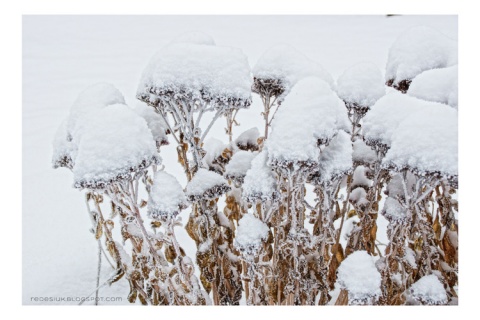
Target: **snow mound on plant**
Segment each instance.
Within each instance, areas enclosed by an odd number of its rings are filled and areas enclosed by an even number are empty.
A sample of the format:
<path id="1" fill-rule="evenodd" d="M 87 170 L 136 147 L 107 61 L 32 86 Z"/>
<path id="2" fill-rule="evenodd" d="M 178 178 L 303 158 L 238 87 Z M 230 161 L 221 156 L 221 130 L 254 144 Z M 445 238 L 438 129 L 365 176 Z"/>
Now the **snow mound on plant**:
<path id="1" fill-rule="evenodd" d="M 343 103 L 323 80 L 315 77 L 309 77 L 298 82 L 283 102 L 272 123 L 272 134 L 266 142 L 268 149 L 270 162 L 283 164 L 293 163 L 311 165 L 318 162 L 320 151 L 318 145 L 320 143 L 324 144 L 334 137 L 338 130 L 339 119 L 347 118 L 347 112 L 345 108 L 340 109 L 339 105 Z"/>
<path id="2" fill-rule="evenodd" d="M 67 130 L 69 134 L 74 135 L 76 130 L 80 130 L 76 127 L 80 123 L 87 118 L 91 112 L 101 109 L 109 105 L 120 104 L 125 104 L 125 100 L 121 92 L 111 84 L 102 82 L 102 83 L 93 84 L 82 91 L 78 96 L 71 107 L 68 119 Z"/>
<path id="3" fill-rule="evenodd" d="M 449 105 L 455 108 L 458 108 L 458 65 L 447 68 L 428 70 L 417 76 L 412 82 L 407 93 L 409 95 L 420 99 L 442 103 Z"/>
<path id="4" fill-rule="evenodd" d="M 254 150 L 258 150 L 258 145 L 257 141 L 260 135 L 258 128 L 254 127 L 245 131 L 239 135 L 235 141 L 235 145 L 239 147 L 240 149 L 245 150 L 250 149 Z"/>
<path id="5" fill-rule="evenodd" d="M 300 80 L 307 77 L 314 76 L 319 78 L 326 82 L 332 90 L 334 87 L 334 81 L 331 75 L 318 64 L 308 58 L 302 53 L 291 46 L 283 44 L 273 46 L 269 49 L 259 58 L 252 71 L 255 78 L 260 79 L 278 79 L 285 90 L 280 100 L 287 95 L 292 87 Z"/>
<path id="6" fill-rule="evenodd" d="M 266 201 L 275 199 L 277 197 L 277 193 L 276 189 L 277 187 L 275 175 L 271 168 L 267 166 L 268 154 L 264 148 L 251 162 L 251 168 L 248 170 L 244 179 L 242 197 L 246 200 L 250 202 L 258 200 Z"/>
<path id="7" fill-rule="evenodd" d="M 240 150 L 234 154 L 227 165 L 225 167 L 225 178 L 229 179 L 237 180 L 242 183 L 247 172 L 251 167 L 251 162 L 256 157 L 256 153 Z"/>
<path id="8" fill-rule="evenodd" d="M 167 133 L 168 127 L 166 123 L 161 115 L 155 112 L 153 108 L 142 104 L 137 104 L 136 108 L 134 109 L 137 114 L 144 118 L 148 126 L 152 133 L 153 137 L 157 144 L 157 147 L 168 143 Z"/>
<path id="9" fill-rule="evenodd" d="M 398 200 L 390 196 L 385 200 L 385 201 L 381 214 L 388 220 L 392 222 L 397 222 L 402 221 L 408 218 L 408 213 L 406 209 L 402 206 Z"/>
<path id="10" fill-rule="evenodd" d="M 371 63 L 360 63 L 349 68 L 337 79 L 337 93 L 340 98 L 348 104 L 355 104 L 360 107 L 368 108 L 373 106 L 378 99 L 385 95 L 385 87 L 382 74 L 378 67 Z"/>
<path id="11" fill-rule="evenodd" d="M 424 71 L 437 68 L 443 68 L 455 65 L 458 61 L 457 42 L 449 38 L 440 32 L 432 28 L 424 26 L 409 28 L 399 37 L 394 42 L 389 51 L 385 78 L 387 81 L 394 80 L 394 84 L 398 84 L 401 80 L 411 80 Z"/>
<path id="12" fill-rule="evenodd" d="M 251 88 L 252 80 L 250 76 L 250 69 L 247 58 L 240 49 L 201 44 L 185 43 L 172 43 L 164 48 L 153 57 L 143 72 L 136 96 L 143 100 L 148 100 L 151 94 L 159 95 L 170 94 L 184 94 L 194 99 L 200 99 L 217 103 L 230 105 L 234 100 L 243 106 L 248 106 L 251 102 Z"/>
<path id="13" fill-rule="evenodd" d="M 147 167 L 153 163 L 160 163 L 161 158 L 158 154 L 151 132 L 144 119 L 139 116 L 131 109 L 125 105 L 118 104 L 109 106 L 97 111 L 89 117 L 88 121 L 78 147 L 78 152 L 73 169 L 75 188 L 103 188 L 114 181 L 130 178 L 131 173 Z"/>
<path id="14" fill-rule="evenodd" d="M 370 303 L 381 295 L 381 276 L 376 267 L 372 257 L 365 251 L 356 251 L 349 255 L 340 265 L 337 272 L 338 278 L 337 282 L 340 284 L 341 288 L 347 290 L 350 304 L 365 304 Z"/>
<path id="15" fill-rule="evenodd" d="M 341 129 L 336 136 L 331 140 L 329 144 L 321 153 L 319 160 L 319 165 L 318 170 L 320 183 L 324 185 L 336 180 L 352 170 L 353 165 L 352 158 L 352 153 L 353 153 L 351 140 L 349 135 L 343 131 Z"/>
<path id="16" fill-rule="evenodd" d="M 440 106 L 433 109 L 428 108 L 415 112 L 404 119 L 392 135 L 392 142 L 391 147 L 382 162 L 382 166 L 400 170 L 407 168 L 420 175 L 429 174 L 437 174 L 448 179 L 455 178 L 458 174 L 458 115 L 457 110 L 445 105 L 440 104 Z"/>
<path id="17" fill-rule="evenodd" d="M 362 164 L 367 164 L 374 163 L 377 159 L 376 153 L 370 147 L 366 145 L 364 141 L 360 139 L 357 139 L 357 140 L 353 142 L 353 153 L 352 155 L 353 161 Z"/>
<path id="18" fill-rule="evenodd" d="M 149 194 L 148 211 L 149 217 L 153 219 L 157 219 L 173 217 L 177 215 L 181 209 L 185 208 L 187 204 L 185 195 L 181 186 L 177 179 L 172 175 L 164 171 L 159 171 L 155 173 L 152 187 Z"/>
<path id="19" fill-rule="evenodd" d="M 240 219 L 235 238 L 234 244 L 243 254 L 247 255 L 251 255 L 256 253 L 260 248 L 262 244 L 262 241 L 266 241 L 268 237 L 269 229 L 267 225 L 263 222 L 251 214 L 246 214 Z"/>
<path id="20" fill-rule="evenodd" d="M 192 32 L 188 32 L 181 34 L 174 39 L 171 43 L 186 43 L 202 45 L 209 45 L 213 46 L 215 45 L 215 41 L 214 40 L 211 36 L 199 31 L 190 31 Z"/>
<path id="21" fill-rule="evenodd" d="M 210 138 L 205 141 L 205 142 L 203 146 L 204 151 L 206 152 L 202 160 L 205 165 L 209 167 L 211 167 L 214 165 L 214 161 L 220 156 L 221 156 L 224 151 L 228 146 L 228 145 L 224 143 L 220 140 L 215 138 Z"/>
<path id="22" fill-rule="evenodd" d="M 217 198 L 224 193 L 230 190 L 226 180 L 220 175 L 212 171 L 202 168 L 200 168 L 196 173 L 192 179 L 187 185 L 186 190 L 186 195 L 189 201 L 194 201 L 202 199 L 213 199 Z"/>
<path id="23" fill-rule="evenodd" d="M 442 284 L 435 275 L 431 274 L 423 277 L 413 284 L 412 285 L 409 290 L 411 298 L 412 298 L 424 304 L 431 305 L 437 305 L 444 304 L 448 301 L 446 292 Z"/>
<path id="24" fill-rule="evenodd" d="M 390 146 L 392 142 L 392 136 L 404 119 L 418 111 L 423 110 L 428 110 L 427 113 L 435 114 L 440 109 L 445 108 L 444 104 L 421 100 L 401 93 L 397 91 L 393 91 L 379 99 L 363 119 L 363 125 L 362 125 L 365 142 L 369 145 L 373 145 L 378 143 L 383 145 Z M 425 122 L 429 118 L 424 119 Z"/>

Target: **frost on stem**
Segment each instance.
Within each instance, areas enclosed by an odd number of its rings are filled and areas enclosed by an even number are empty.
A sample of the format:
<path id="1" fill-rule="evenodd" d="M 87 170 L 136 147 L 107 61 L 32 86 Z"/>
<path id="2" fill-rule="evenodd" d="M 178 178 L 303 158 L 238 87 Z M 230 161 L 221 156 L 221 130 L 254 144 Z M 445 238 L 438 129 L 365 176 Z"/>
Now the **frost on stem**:
<path id="1" fill-rule="evenodd" d="M 349 304 L 358 305 L 374 304 L 381 296 L 381 292 L 380 288 L 381 284 L 381 276 L 374 264 L 373 258 L 365 251 L 356 251 L 343 260 L 338 269 L 338 283 L 342 289 L 348 291 L 348 300 Z"/>
<path id="2" fill-rule="evenodd" d="M 421 110 L 429 110 L 427 112 L 432 115 L 438 111 L 445 108 L 445 105 L 438 103 L 421 100 L 410 96 L 393 91 L 379 99 L 363 119 L 363 126 L 362 124 L 364 139 L 365 143 L 375 149 L 384 152 L 389 149 L 392 143 L 392 136 L 404 119 Z M 426 124 L 429 116 L 423 119 Z M 416 129 L 418 133 L 421 127 Z"/>
<path id="3" fill-rule="evenodd" d="M 252 88 L 253 92 L 268 96 L 274 96 L 279 97 L 280 102 L 284 97 L 288 95 L 292 87 L 300 80 L 307 77 L 312 76 L 318 77 L 324 81 L 333 89 L 334 85 L 333 79 L 329 73 L 323 69 L 320 65 L 313 61 L 291 46 L 282 44 L 274 46 L 266 51 L 259 59 L 253 69 L 254 83 Z"/>
<path id="4" fill-rule="evenodd" d="M 150 131 L 145 121 L 126 105 L 111 105 L 96 112 L 89 118 L 78 147 L 78 152 L 73 169 L 74 177 L 74 187 L 79 188 L 102 189 L 116 181 L 131 179 L 131 174 L 142 170 L 153 164 L 159 164 L 161 159 L 158 153 Z"/>
<path id="5" fill-rule="evenodd" d="M 432 176 L 448 180 L 453 186 L 457 186 L 458 174 L 458 116 L 456 110 L 445 105 L 441 105 L 433 110 L 426 108 L 410 115 L 403 120 L 392 135 L 392 142 L 391 147 L 382 162 L 382 166 L 399 171 L 406 169 L 410 170 L 418 176 Z"/>
<path id="6" fill-rule="evenodd" d="M 344 101 L 349 113 L 352 109 L 359 114 L 363 116 L 378 99 L 385 95 L 385 87 L 381 71 L 373 63 L 360 63 L 349 68 L 337 79 L 337 95 Z"/>
<path id="7" fill-rule="evenodd" d="M 417 98 L 429 101 L 437 102 L 449 105 L 458 110 L 458 65 L 441 69 L 435 69 L 426 71 L 414 78 L 408 90 L 407 94 Z"/>
<path id="8" fill-rule="evenodd" d="M 262 246 L 263 243 L 268 239 L 269 231 L 270 230 L 266 224 L 251 214 L 246 214 L 239 220 L 235 238 L 234 243 L 235 247 L 245 256 L 248 261 L 253 260 L 254 257 L 258 252 Z"/>
<path id="9" fill-rule="evenodd" d="M 197 172 L 190 182 L 187 184 L 186 191 L 186 195 L 188 200 L 192 202 L 202 200 L 212 200 L 217 198 L 231 189 L 228 185 L 227 181 L 220 175 L 214 172 L 201 168 Z"/>
<path id="10" fill-rule="evenodd" d="M 179 212 L 187 207 L 187 203 L 185 195 L 181 186 L 177 179 L 173 176 L 163 171 L 159 171 L 155 173 L 152 187 L 149 194 L 148 209 L 149 218 L 156 220 L 166 221 L 177 216 Z"/>
<path id="11" fill-rule="evenodd" d="M 267 164 L 268 156 L 267 150 L 264 149 L 252 160 L 250 169 L 248 170 L 244 179 L 242 195 L 243 199 L 249 202 L 254 202 L 258 200 L 262 202 L 271 201 L 279 198 L 279 194 L 277 190 L 277 182 L 275 173 L 272 170 Z"/>
<path id="12" fill-rule="evenodd" d="M 234 143 L 240 150 L 251 151 L 257 151 L 259 150 L 258 139 L 260 135 L 258 128 L 254 127 L 252 128 L 247 130 L 240 134 L 234 142 Z"/>
<path id="13" fill-rule="evenodd" d="M 245 176 L 247 172 L 251 167 L 251 163 L 256 154 L 251 152 L 239 150 L 232 157 L 229 163 L 225 167 L 225 175 L 224 173 L 225 178 L 233 181 L 240 186 L 244 181 Z"/>
<path id="14" fill-rule="evenodd" d="M 269 156 L 269 165 L 282 168 L 295 167 L 313 168 L 318 164 L 320 153 L 319 145 L 326 145 L 337 134 L 339 125 L 343 125 L 348 119 L 343 103 L 323 80 L 313 77 L 309 77 L 298 82 L 284 101 L 283 106 L 278 112 L 272 124 L 272 134 L 266 142 Z"/>
<path id="15" fill-rule="evenodd" d="M 412 285 L 409 290 L 409 298 L 412 300 L 411 303 L 416 304 L 420 303 L 426 305 L 441 305 L 446 304 L 448 300 L 447 295 L 445 289 L 443 285 L 435 275 L 431 274 L 423 277 Z"/>
<path id="16" fill-rule="evenodd" d="M 409 28 L 399 37 L 395 41 L 392 45 L 389 51 L 385 74 L 386 84 L 404 93 L 407 91 L 412 80 L 421 73 L 427 70 L 449 67 L 458 63 L 457 42 L 432 28 L 424 26 Z"/>
<path id="17" fill-rule="evenodd" d="M 251 103 L 251 94 L 250 89 L 251 85 L 250 70 L 247 59 L 241 50 L 234 48 L 203 44 L 178 42 L 166 46 L 152 58 L 142 75 L 136 97 L 148 104 L 163 108 L 170 103 L 185 99 L 189 101 L 199 101 L 210 104 L 216 108 L 234 109 L 248 107 Z M 191 108 L 199 108 L 195 105 L 190 105 Z M 186 113 L 191 110 L 182 110 Z"/>

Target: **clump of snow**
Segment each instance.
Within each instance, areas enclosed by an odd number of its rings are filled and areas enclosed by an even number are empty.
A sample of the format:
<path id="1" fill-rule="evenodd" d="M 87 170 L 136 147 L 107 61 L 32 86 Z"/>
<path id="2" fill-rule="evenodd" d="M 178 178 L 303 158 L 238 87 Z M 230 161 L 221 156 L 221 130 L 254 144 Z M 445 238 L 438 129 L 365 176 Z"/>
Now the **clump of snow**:
<path id="1" fill-rule="evenodd" d="M 260 135 L 258 128 L 254 127 L 245 131 L 238 136 L 234 143 L 239 149 L 244 150 L 250 150 L 257 151 L 259 148 L 258 143 L 257 141 Z"/>
<path id="2" fill-rule="evenodd" d="M 268 237 L 269 229 L 267 225 L 263 222 L 249 213 L 245 215 L 239 220 L 239 224 L 237 230 L 234 242 L 235 247 L 244 255 L 248 257 L 256 254 L 262 245 L 262 241 L 266 241 Z"/>
<path id="3" fill-rule="evenodd" d="M 415 253 L 411 248 L 407 247 L 405 249 L 405 253 L 403 258 L 405 262 L 409 264 L 411 268 L 416 269 L 417 269 L 417 265 L 416 260 Z"/>
<path id="4" fill-rule="evenodd" d="M 407 94 L 414 97 L 425 100 L 447 104 L 457 109 L 458 107 L 458 65 L 447 68 L 429 70 L 422 73 L 415 78 L 413 80 L 408 90 Z"/>
<path id="5" fill-rule="evenodd" d="M 220 175 L 212 171 L 202 168 L 200 168 L 196 173 L 192 179 L 187 185 L 186 190 L 186 195 L 188 200 L 193 202 L 194 201 L 206 199 L 211 200 L 219 197 L 226 192 L 230 190 L 226 180 Z"/>
<path id="6" fill-rule="evenodd" d="M 346 70 L 337 80 L 337 94 L 348 106 L 350 105 L 359 108 L 367 109 L 374 105 L 376 101 L 384 95 L 385 95 L 385 87 L 383 77 L 378 67 L 371 63 L 360 63 Z"/>
<path id="7" fill-rule="evenodd" d="M 103 188 L 116 181 L 130 178 L 131 173 L 144 169 L 153 163 L 160 163 L 161 158 L 158 154 L 152 135 L 145 121 L 126 105 L 110 105 L 96 112 L 89 118 L 78 147 L 78 152 L 73 169 L 75 188 L 90 188 L 94 189 Z"/>
<path id="8" fill-rule="evenodd" d="M 410 297 L 419 302 L 423 304 L 430 305 L 439 305 L 446 304 L 448 300 L 447 295 L 445 289 L 443 285 L 435 275 L 431 274 L 423 277 L 413 284 L 409 289 Z"/>
<path id="9" fill-rule="evenodd" d="M 438 103 L 421 100 L 395 91 L 393 91 L 378 100 L 376 104 L 371 109 L 363 119 L 363 129 L 364 139 L 367 145 L 381 145 L 390 146 L 392 142 L 392 136 L 404 119 L 418 111 L 423 110 L 428 110 L 427 113 L 434 114 L 440 109 L 445 108 L 445 105 Z M 423 119 L 426 123 L 429 117 Z"/>
<path id="10" fill-rule="evenodd" d="M 209 139 L 205 141 L 204 145 L 202 147 L 205 152 L 205 154 L 202 160 L 203 164 L 208 167 L 214 169 L 216 169 L 216 163 L 219 158 L 223 153 L 228 146 L 228 145 L 224 143 L 220 140 L 215 138 L 209 138 Z"/>
<path id="11" fill-rule="evenodd" d="M 185 208 L 187 204 L 185 195 L 181 186 L 177 179 L 173 175 L 169 174 L 164 171 L 159 171 L 155 173 L 152 187 L 149 194 L 148 209 L 148 213 L 149 217 L 156 220 L 160 220 L 175 217 L 179 212 L 181 210 Z"/>
<path id="12" fill-rule="evenodd" d="M 373 163 L 377 160 L 377 157 L 375 151 L 373 150 L 368 146 L 366 144 L 363 140 L 359 139 L 358 139 L 353 142 L 353 154 L 352 156 L 354 163 L 365 165 L 367 165 Z"/>
<path id="13" fill-rule="evenodd" d="M 70 135 L 72 135 L 78 130 L 77 125 L 87 118 L 92 111 L 96 111 L 110 105 L 119 104 L 125 104 L 125 100 L 121 92 L 114 86 L 108 83 L 98 83 L 88 87 L 79 94 L 70 109 L 70 113 L 68 119 L 67 130 Z"/>
<path id="14" fill-rule="evenodd" d="M 326 82 L 332 90 L 334 87 L 333 77 L 318 64 L 308 58 L 296 49 L 288 45 L 282 44 L 274 46 L 266 51 L 259 59 L 253 69 L 253 75 L 256 80 L 254 86 L 260 86 L 264 85 L 272 80 L 278 80 L 282 92 L 278 98 L 280 102 L 284 97 L 288 95 L 290 90 L 300 80 L 307 77 L 314 76 L 319 78 Z M 255 87 L 253 92 L 256 92 Z"/>
<path id="15" fill-rule="evenodd" d="M 371 180 L 367 178 L 367 169 L 363 166 L 357 166 L 355 170 L 352 179 L 352 188 L 357 187 L 362 187 L 366 188 L 370 187 L 370 186 L 372 182 Z"/>
<path id="16" fill-rule="evenodd" d="M 433 113 L 431 109 L 424 109 L 410 115 L 401 122 L 393 134 L 391 147 L 382 162 L 384 167 L 400 170 L 407 168 L 420 175 L 433 174 L 446 178 L 455 180 L 458 174 L 458 117 L 457 110 L 440 103 Z"/>
<path id="17" fill-rule="evenodd" d="M 214 40 L 211 36 L 199 31 L 192 31 L 190 32 L 184 33 L 176 37 L 172 42 L 173 43 L 188 43 L 202 45 L 209 45 L 213 46 L 215 45 L 215 41 Z"/>
<path id="18" fill-rule="evenodd" d="M 70 142 L 68 138 L 67 125 L 67 120 L 64 120 L 60 125 L 56 132 L 53 142 L 53 149 L 52 164 L 53 168 L 65 167 L 71 169 L 72 169 L 74 164 L 73 159 L 75 159 L 76 151 L 76 147 L 70 139 Z"/>
<path id="19" fill-rule="evenodd" d="M 319 144 L 325 144 L 334 137 L 338 131 L 339 103 L 343 103 L 323 80 L 313 77 L 309 77 L 298 82 L 286 98 L 277 113 L 272 123 L 272 132 L 270 137 L 266 142 L 268 149 L 270 162 L 275 165 L 287 165 L 291 164 L 311 166 L 317 163 L 320 155 Z M 347 110 L 343 108 L 344 116 L 347 117 Z"/>
<path id="20" fill-rule="evenodd" d="M 394 42 L 389 51 L 385 77 L 386 81 L 393 80 L 393 84 L 397 84 L 404 80 L 411 80 L 424 71 L 437 68 L 443 68 L 455 65 L 458 61 L 457 42 L 432 28 L 424 26 L 409 28 Z"/>
<path id="21" fill-rule="evenodd" d="M 334 138 L 329 143 L 327 147 L 321 152 L 318 163 L 318 171 L 314 175 L 318 175 L 317 182 L 323 185 L 327 185 L 331 182 L 340 178 L 352 171 L 353 164 L 352 159 L 352 155 L 353 151 L 350 136 L 344 131 L 340 130 Z"/>
<path id="22" fill-rule="evenodd" d="M 388 184 L 384 194 L 394 198 L 398 197 L 403 198 L 405 197 L 405 189 L 402 181 L 403 179 L 402 175 L 403 174 L 399 173 L 394 175 Z M 411 172 L 407 172 L 406 179 L 406 188 L 408 193 L 411 194 L 413 191 L 414 186 L 416 182 L 416 178 Z"/>
<path id="23" fill-rule="evenodd" d="M 227 179 L 234 180 L 240 183 L 243 183 L 244 178 L 247 172 L 251 167 L 251 161 L 255 158 L 256 154 L 251 152 L 240 150 L 234 154 L 229 162 L 225 168 L 225 176 Z"/>
<path id="24" fill-rule="evenodd" d="M 367 193 L 365 189 L 361 187 L 356 187 L 358 188 L 353 189 L 350 194 L 349 199 L 350 202 L 357 207 L 363 208 L 367 206 L 369 202 L 367 199 Z"/>
<path id="25" fill-rule="evenodd" d="M 381 276 L 376 267 L 373 258 L 365 251 L 356 251 L 349 255 L 340 265 L 337 272 L 338 278 L 337 282 L 340 284 L 341 288 L 348 291 L 349 304 L 372 304 L 381 294 L 380 285 L 381 287 Z"/>
<path id="26" fill-rule="evenodd" d="M 259 200 L 264 202 L 278 198 L 277 185 L 274 173 L 271 168 L 267 165 L 268 153 L 264 148 L 251 162 L 251 168 L 248 170 L 244 179 L 242 196 L 246 201 L 251 202 Z"/>
<path id="27" fill-rule="evenodd" d="M 407 210 L 402 206 L 398 200 L 390 196 L 386 198 L 382 211 L 381 212 L 381 213 L 385 218 L 391 222 L 395 223 L 398 222 L 402 222 L 409 218 L 409 216 Z"/>
<path id="28" fill-rule="evenodd" d="M 151 131 L 154 139 L 158 147 L 168 144 L 168 140 L 167 135 L 168 127 L 164 120 L 162 116 L 155 112 L 153 108 L 142 104 L 138 104 L 135 109 L 138 115 L 145 119 L 149 128 Z"/>
<path id="29" fill-rule="evenodd" d="M 164 48 L 152 58 L 143 73 L 137 92 L 137 96 L 140 100 L 151 102 L 151 94 L 158 96 L 164 96 L 168 99 L 174 99 L 178 96 L 186 95 L 190 99 L 211 102 L 215 105 L 229 108 L 250 106 L 251 100 L 251 84 L 250 69 L 247 58 L 240 49 L 201 44 L 185 43 L 172 43 Z"/>

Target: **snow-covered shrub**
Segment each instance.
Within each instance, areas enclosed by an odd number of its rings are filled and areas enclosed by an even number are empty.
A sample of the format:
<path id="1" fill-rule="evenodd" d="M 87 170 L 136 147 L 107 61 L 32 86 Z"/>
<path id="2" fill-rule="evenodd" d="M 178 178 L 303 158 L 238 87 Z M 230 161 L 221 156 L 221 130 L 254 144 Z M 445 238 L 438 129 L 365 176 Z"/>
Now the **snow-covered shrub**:
<path id="1" fill-rule="evenodd" d="M 345 70 L 335 85 L 332 78 L 322 67 L 288 45 L 275 46 L 260 57 L 251 74 L 247 58 L 239 49 L 217 46 L 212 38 L 198 31 L 180 35 L 161 49 L 144 69 L 136 97 L 147 104 L 131 109 L 120 92 L 110 84 L 101 83 L 89 87 L 79 95 L 54 137 L 52 165 L 72 169 L 75 187 L 85 192 L 87 207 L 100 254 L 104 250 L 115 272 L 104 284 L 111 284 L 124 277 L 130 286 L 128 302 L 157 305 L 236 305 L 363 304 L 386 305 L 419 304 L 446 304 L 456 300 L 458 280 L 458 204 L 455 194 L 458 184 L 458 92 L 456 43 L 435 31 L 423 27 L 407 31 L 390 49 L 386 73 L 387 84 L 407 93 L 387 92 L 381 71 L 372 63 L 359 63 Z M 233 136 L 236 113 L 252 104 L 251 91 L 260 95 L 265 125 L 264 136 L 254 127 Z M 187 181 L 184 189 L 159 156 L 167 143 L 174 147 Z M 181 210 L 190 216 L 184 228 L 195 243 L 195 263 L 185 252 L 174 230 L 182 225 Z M 225 137 L 207 137 L 210 130 L 221 116 L 226 119 Z"/>
<path id="2" fill-rule="evenodd" d="M 404 93 L 407 91 L 412 80 L 421 73 L 427 70 L 449 67 L 457 64 L 458 60 L 457 43 L 438 31 L 432 28 L 424 26 L 419 26 L 408 29 L 399 37 L 395 41 L 392 45 L 389 51 L 385 77 L 387 85 L 391 86 Z"/>

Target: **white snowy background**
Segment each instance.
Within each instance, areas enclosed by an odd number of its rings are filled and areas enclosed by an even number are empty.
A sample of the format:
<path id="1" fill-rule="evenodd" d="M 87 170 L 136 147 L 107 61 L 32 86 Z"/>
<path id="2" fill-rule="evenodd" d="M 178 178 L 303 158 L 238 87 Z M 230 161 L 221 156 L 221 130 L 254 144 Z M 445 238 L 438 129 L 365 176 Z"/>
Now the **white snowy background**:
<path id="1" fill-rule="evenodd" d="M 73 179 L 71 172 L 65 169 L 54 170 L 51 166 L 52 140 L 57 127 L 68 114 L 69 109 L 79 92 L 91 84 L 103 81 L 112 83 L 124 94 L 127 104 L 133 107 L 140 102 L 134 98 L 141 73 L 153 54 L 180 34 L 190 31 L 201 31 L 213 37 L 217 45 L 238 47 L 248 56 L 250 67 L 254 65 L 263 52 L 275 44 L 284 43 L 291 45 L 313 60 L 319 63 L 337 79 L 345 69 L 360 62 L 372 62 L 384 72 L 389 46 L 407 28 L 420 25 L 433 27 L 453 39 L 457 39 L 457 16 L 399 16 L 389 17 L 379 16 L 23 16 L 23 38 L 22 183 L 23 214 L 22 219 L 22 304 L 47 304 L 33 301 L 31 297 L 81 297 L 90 294 L 95 287 L 97 256 L 97 245 L 89 231 L 91 225 L 85 207 L 83 194 L 72 187 Z M 255 95 L 251 109 L 240 111 L 237 118 L 241 126 L 234 128 L 234 137 L 254 126 L 262 128 L 261 101 Z M 183 171 L 178 163 L 173 141 L 171 145 L 162 148 L 161 154 L 168 172 L 176 176 L 184 187 L 186 182 Z M 127 304 L 128 285 L 124 280 L 100 291 L 102 297 L 122 296 L 125 300 L 116 303 Z M 183 229 L 178 227 L 179 239 L 190 256 L 194 257 L 195 245 Z M 223 130 L 225 122 L 219 120 L 208 136 L 228 142 Z M 102 275 L 105 280 L 110 271 L 105 267 Z M 188 208 L 182 215 L 185 222 L 188 215 Z M 48 305 L 67 302 L 47 302 Z"/>

